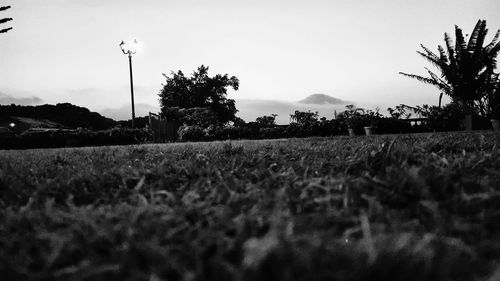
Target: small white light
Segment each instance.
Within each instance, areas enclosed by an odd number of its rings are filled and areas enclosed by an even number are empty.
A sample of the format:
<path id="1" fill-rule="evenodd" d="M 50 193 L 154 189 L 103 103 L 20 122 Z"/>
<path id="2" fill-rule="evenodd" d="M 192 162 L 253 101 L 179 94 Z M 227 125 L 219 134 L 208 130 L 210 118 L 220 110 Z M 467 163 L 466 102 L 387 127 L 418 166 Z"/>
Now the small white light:
<path id="1" fill-rule="evenodd" d="M 135 39 L 134 39 L 132 43 L 128 44 L 130 45 L 130 50 L 134 53 L 135 53 L 141 50 L 142 45 Z"/>
<path id="2" fill-rule="evenodd" d="M 141 50 L 142 44 L 140 43 L 135 39 L 133 41 L 129 41 L 125 42 L 123 41 L 119 44 L 124 54 L 134 54 Z"/>
<path id="3" fill-rule="evenodd" d="M 17 125 L 15 123 L 11 123 L 8 125 L 12 128 L 13 128 Z"/>

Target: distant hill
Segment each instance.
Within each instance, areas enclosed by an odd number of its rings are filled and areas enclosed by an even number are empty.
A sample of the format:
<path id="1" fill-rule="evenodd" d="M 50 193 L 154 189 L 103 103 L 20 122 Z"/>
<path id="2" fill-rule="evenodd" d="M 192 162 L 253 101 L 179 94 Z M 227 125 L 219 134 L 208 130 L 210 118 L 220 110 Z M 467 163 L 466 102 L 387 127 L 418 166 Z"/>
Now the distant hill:
<path id="1" fill-rule="evenodd" d="M 32 127 L 61 127 L 75 129 L 79 127 L 96 130 L 109 129 L 117 124 L 114 120 L 105 117 L 96 112 L 92 112 L 86 108 L 73 105 L 69 103 L 61 103 L 56 105 L 50 105 L 48 104 L 35 106 L 11 105 L 0 105 L 0 126 L 5 126 L 4 123 L 13 122 L 27 123 L 25 125 Z"/>
<path id="2" fill-rule="evenodd" d="M 347 102 L 342 100 L 325 94 L 312 94 L 304 99 L 299 101 L 299 103 L 306 104 L 325 105 L 329 104 L 334 105 L 343 105 L 349 103 Z"/>

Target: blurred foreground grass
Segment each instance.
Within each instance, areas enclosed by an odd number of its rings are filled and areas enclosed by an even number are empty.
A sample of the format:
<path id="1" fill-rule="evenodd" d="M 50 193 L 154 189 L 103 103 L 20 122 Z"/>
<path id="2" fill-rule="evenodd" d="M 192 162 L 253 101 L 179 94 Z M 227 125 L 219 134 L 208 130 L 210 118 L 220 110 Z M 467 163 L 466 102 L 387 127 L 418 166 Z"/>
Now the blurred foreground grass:
<path id="1" fill-rule="evenodd" d="M 320 138 L 261 141 L 245 141 L 14 151 L 0 151 L 0 280 L 319 280 L 500 280 L 500 135 L 488 132 L 389 136 Z"/>

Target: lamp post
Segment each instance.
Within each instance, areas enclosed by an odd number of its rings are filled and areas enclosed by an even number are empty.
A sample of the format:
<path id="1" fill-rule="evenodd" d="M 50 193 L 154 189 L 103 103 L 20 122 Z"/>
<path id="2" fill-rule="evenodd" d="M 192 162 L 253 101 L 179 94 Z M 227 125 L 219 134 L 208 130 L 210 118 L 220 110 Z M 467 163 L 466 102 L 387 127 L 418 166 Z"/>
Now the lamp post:
<path id="1" fill-rule="evenodd" d="M 133 129 L 135 127 L 134 123 L 135 119 L 135 115 L 134 96 L 133 77 L 132 70 L 132 55 L 136 53 L 137 51 L 137 47 L 138 43 L 136 39 L 131 43 L 125 43 L 123 40 L 119 45 L 121 49 L 124 54 L 128 55 L 129 61 L 130 80 L 131 94 L 132 115 L 132 125 Z"/>

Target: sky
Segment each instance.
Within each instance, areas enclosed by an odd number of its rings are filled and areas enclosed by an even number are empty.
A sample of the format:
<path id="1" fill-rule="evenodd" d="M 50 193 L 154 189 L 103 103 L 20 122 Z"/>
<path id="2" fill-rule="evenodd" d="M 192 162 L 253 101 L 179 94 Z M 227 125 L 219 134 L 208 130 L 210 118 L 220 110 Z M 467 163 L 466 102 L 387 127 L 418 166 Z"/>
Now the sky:
<path id="1" fill-rule="evenodd" d="M 438 104 L 439 90 L 401 76 L 398 71 L 424 74 L 429 64 L 415 53 L 421 43 L 435 51 L 443 41 L 444 32 L 453 33 L 455 24 L 462 28 L 466 34 L 470 33 L 478 19 L 486 19 L 489 30 L 488 43 L 500 26 L 500 1 L 496 0 L 266 0 L 141 0 L 1 0 L 0 5 L 12 5 L 11 9 L 0 12 L 0 17 L 11 17 L 15 20 L 3 25 L 14 27 L 9 33 L 0 34 L 0 102 L 13 101 L 36 104 L 69 102 L 101 113 L 116 114 L 118 109 L 130 109 L 130 92 L 128 60 L 117 45 L 123 40 L 137 39 L 143 48 L 133 57 L 135 101 L 138 108 L 152 110 L 159 109 L 158 94 L 165 80 L 162 74 L 180 70 L 189 75 L 201 64 L 209 66 L 211 76 L 219 73 L 237 76 L 240 80 L 240 90 L 229 92 L 229 97 L 238 100 L 295 102 L 317 92 L 363 105 L 378 106 L 405 104 Z"/>

